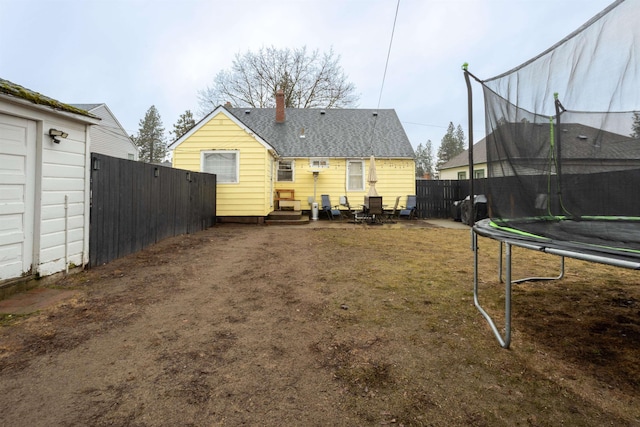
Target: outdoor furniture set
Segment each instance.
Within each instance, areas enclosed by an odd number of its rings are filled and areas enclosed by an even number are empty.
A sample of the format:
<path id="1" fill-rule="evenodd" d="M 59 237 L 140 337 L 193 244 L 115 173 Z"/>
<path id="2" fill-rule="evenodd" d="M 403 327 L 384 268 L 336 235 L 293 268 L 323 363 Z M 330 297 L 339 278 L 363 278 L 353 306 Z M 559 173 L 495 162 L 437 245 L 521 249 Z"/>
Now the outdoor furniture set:
<path id="1" fill-rule="evenodd" d="M 407 196 L 407 202 L 405 206 L 399 206 L 401 196 L 395 197 L 395 202 L 392 208 L 387 208 L 387 205 L 383 204 L 383 198 L 380 196 L 365 196 L 363 204 L 357 207 L 350 204 L 347 196 L 341 196 L 339 205 L 332 205 L 330 199 L 330 195 L 321 195 L 322 205 L 321 210 L 329 220 L 338 219 L 349 219 L 355 223 L 379 224 L 390 223 L 395 223 L 399 218 L 404 217 L 411 219 L 415 218 L 416 210 L 416 195 L 411 195 Z M 340 209 L 340 206 L 346 207 L 346 209 Z"/>

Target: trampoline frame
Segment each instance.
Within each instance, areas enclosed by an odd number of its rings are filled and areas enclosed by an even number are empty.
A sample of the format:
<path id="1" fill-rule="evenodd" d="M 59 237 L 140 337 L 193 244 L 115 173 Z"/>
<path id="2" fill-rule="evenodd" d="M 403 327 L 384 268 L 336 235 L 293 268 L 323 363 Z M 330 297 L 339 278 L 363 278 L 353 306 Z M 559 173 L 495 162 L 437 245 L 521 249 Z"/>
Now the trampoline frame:
<path id="1" fill-rule="evenodd" d="M 512 285 L 529 281 L 547 281 L 563 279 L 565 272 L 565 257 L 591 262 L 595 262 L 622 268 L 640 270 L 640 260 L 634 261 L 589 253 L 579 252 L 575 250 L 564 248 L 558 242 L 534 241 L 509 236 L 509 232 L 493 230 L 490 226 L 490 218 L 475 223 L 472 229 L 472 249 L 474 253 L 474 275 L 473 282 L 474 304 L 486 320 L 499 343 L 503 348 L 508 349 L 511 342 L 512 329 L 511 325 L 512 299 Z M 478 254 L 479 249 L 477 236 L 486 237 L 499 242 L 500 246 L 498 266 L 498 279 L 502 284 L 503 260 L 503 244 L 505 248 L 505 275 L 504 279 L 505 287 L 505 305 L 504 336 L 500 331 L 492 318 L 480 303 L 479 294 Z M 512 275 L 512 265 L 513 261 L 512 250 L 513 246 L 555 255 L 561 258 L 559 275 L 552 277 L 530 277 L 513 280 Z"/>
<path id="2" fill-rule="evenodd" d="M 474 255 L 474 275 L 473 282 L 474 304 L 487 321 L 499 343 L 504 348 L 509 348 L 511 341 L 511 331 L 512 285 L 529 281 L 538 281 L 559 280 L 563 278 L 565 273 L 565 257 L 630 269 L 640 270 L 640 257 L 630 257 L 628 252 L 613 250 L 605 251 L 597 246 L 577 244 L 573 242 L 554 241 L 540 236 L 523 237 L 507 230 L 489 227 L 490 219 L 485 219 L 476 223 L 472 202 L 470 219 L 471 233 L 471 244 Z M 499 281 L 505 283 L 505 308 L 504 337 L 498 329 L 489 313 L 481 306 L 479 296 L 478 263 L 478 235 L 496 240 L 500 243 L 498 274 Z M 513 280 L 512 275 L 512 246 L 543 252 L 561 257 L 559 276 L 550 277 L 530 277 Z M 469 199 L 474 200 L 473 111 L 471 77 L 481 84 L 485 83 L 468 71 L 468 64 L 464 63 L 462 67 L 467 88 L 468 101 L 469 179 Z M 562 112 L 566 111 L 558 99 L 557 94 L 553 94 L 556 113 L 555 119 L 559 125 Z M 555 132 L 554 137 L 558 158 L 561 158 L 561 143 L 560 132 Z M 503 267 L 503 244 L 507 253 L 504 257 L 506 264 L 504 281 L 502 277 Z M 557 173 L 559 180 L 562 172 L 558 168 Z"/>

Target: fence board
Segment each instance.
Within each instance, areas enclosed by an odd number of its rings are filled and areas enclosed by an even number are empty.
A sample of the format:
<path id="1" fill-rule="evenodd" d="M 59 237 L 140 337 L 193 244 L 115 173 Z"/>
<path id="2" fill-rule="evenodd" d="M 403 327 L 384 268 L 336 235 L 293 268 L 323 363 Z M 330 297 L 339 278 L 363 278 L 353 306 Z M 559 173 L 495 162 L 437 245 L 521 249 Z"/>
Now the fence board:
<path id="1" fill-rule="evenodd" d="M 469 180 L 416 180 L 416 188 L 417 214 L 419 218 L 452 218 L 451 209 L 453 202 L 463 199 L 469 195 Z M 474 194 L 484 194 L 486 179 L 474 180 Z"/>
<path id="2" fill-rule="evenodd" d="M 90 255 L 90 266 L 100 265 L 115 259 L 141 250 L 148 246 L 166 238 L 185 233 L 193 233 L 215 225 L 216 209 L 216 176 L 214 175 L 169 168 L 92 153 L 91 176 Z M 96 162 L 100 165 L 97 169 Z"/>

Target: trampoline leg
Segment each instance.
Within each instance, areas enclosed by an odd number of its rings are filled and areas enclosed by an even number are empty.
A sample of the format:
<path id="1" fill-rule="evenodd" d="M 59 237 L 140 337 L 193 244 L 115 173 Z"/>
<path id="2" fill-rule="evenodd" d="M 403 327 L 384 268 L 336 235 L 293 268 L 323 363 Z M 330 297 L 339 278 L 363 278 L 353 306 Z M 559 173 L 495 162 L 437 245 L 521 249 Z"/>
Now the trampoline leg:
<path id="1" fill-rule="evenodd" d="M 560 264 L 560 272 L 558 276 L 552 277 L 537 277 L 539 276 L 530 277 L 514 280 L 512 280 L 511 284 L 517 284 L 529 281 L 540 281 L 555 280 L 559 280 L 563 278 L 565 273 L 565 256 L 560 256 L 561 259 Z M 503 242 L 499 242 L 500 245 L 499 250 L 498 273 L 498 278 L 500 283 L 503 283 L 502 275 L 503 267 L 502 261 L 503 259 L 503 250 L 502 248 Z"/>
<path id="2" fill-rule="evenodd" d="M 477 235 L 474 231 L 472 234 L 472 248 L 474 252 L 474 303 L 476 307 L 487 321 L 498 341 L 503 348 L 509 348 L 511 339 L 511 308 L 512 286 L 514 284 L 530 281 L 557 280 L 562 279 L 565 273 L 565 257 L 561 255 L 560 270 L 559 276 L 554 277 L 530 277 L 516 280 L 512 280 L 512 245 L 506 242 L 500 242 L 498 268 L 498 278 L 500 283 L 505 282 L 505 330 L 504 337 L 499 331 L 490 315 L 484 310 L 479 301 L 478 257 L 478 250 Z M 503 243 L 506 247 L 505 264 L 505 277 L 503 282 Z"/>
<path id="3" fill-rule="evenodd" d="M 481 306 L 479 300 L 478 260 L 478 255 L 477 234 L 473 232 L 473 238 L 472 242 L 474 254 L 474 304 L 487 321 L 499 343 L 505 349 L 509 348 L 511 339 L 511 289 L 512 285 L 511 278 L 511 245 L 506 242 L 506 259 L 505 304 L 505 335 L 503 337 L 490 316 Z M 499 265 L 501 269 L 502 264 Z"/>

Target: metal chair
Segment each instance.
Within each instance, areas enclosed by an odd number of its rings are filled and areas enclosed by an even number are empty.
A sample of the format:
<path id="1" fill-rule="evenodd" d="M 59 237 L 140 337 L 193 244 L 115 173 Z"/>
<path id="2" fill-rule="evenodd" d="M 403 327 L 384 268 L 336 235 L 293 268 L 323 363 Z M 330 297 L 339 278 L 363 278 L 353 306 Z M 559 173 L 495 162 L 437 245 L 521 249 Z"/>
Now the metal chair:
<path id="1" fill-rule="evenodd" d="M 356 209 L 350 205 L 347 195 L 344 196 L 340 196 L 340 205 L 345 207 L 346 209 L 346 215 L 343 211 L 343 215 L 345 215 L 350 219 L 354 219 L 354 221 L 360 212 L 361 214 L 361 210 Z"/>
<path id="2" fill-rule="evenodd" d="M 395 202 L 393 209 L 389 211 L 385 211 L 385 221 L 392 222 L 390 223 L 395 223 L 395 219 L 397 219 L 399 212 L 399 206 L 400 196 L 397 196 Z"/>
<path id="3" fill-rule="evenodd" d="M 331 205 L 330 196 L 325 194 L 326 195 L 321 195 L 321 210 L 327 215 L 328 219 L 332 220 L 336 218 L 341 219 L 341 212 L 338 205 Z"/>
<path id="4" fill-rule="evenodd" d="M 413 219 L 416 214 L 417 206 L 416 195 L 408 195 L 407 198 L 406 206 L 403 206 L 399 213 L 398 217 L 408 217 L 408 219 Z"/>
<path id="5" fill-rule="evenodd" d="M 369 196 L 368 201 L 368 214 L 370 218 L 370 223 L 382 223 L 384 214 L 383 201 L 382 197 L 378 196 Z"/>

